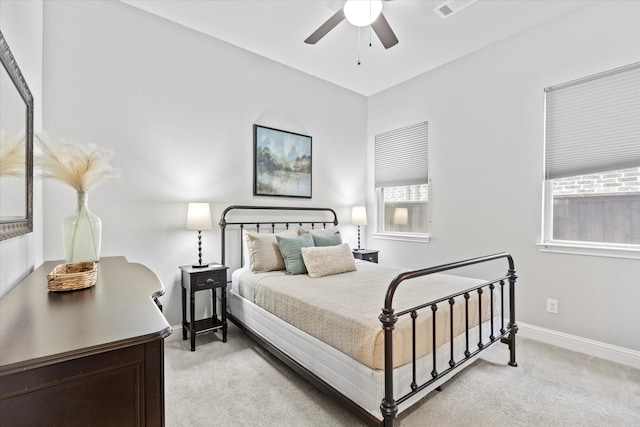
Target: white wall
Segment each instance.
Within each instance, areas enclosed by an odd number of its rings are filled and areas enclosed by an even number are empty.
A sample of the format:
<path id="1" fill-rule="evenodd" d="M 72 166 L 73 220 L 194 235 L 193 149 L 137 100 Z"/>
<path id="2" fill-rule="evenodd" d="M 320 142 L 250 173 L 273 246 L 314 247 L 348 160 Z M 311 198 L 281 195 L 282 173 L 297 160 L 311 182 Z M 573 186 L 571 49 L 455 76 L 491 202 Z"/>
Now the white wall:
<path id="1" fill-rule="evenodd" d="M 19 2 L 15 1 L 1 1 L 0 6 L 0 30 L 3 34 L 20 68 L 34 98 L 34 126 L 36 130 L 41 128 L 42 120 L 42 1 Z M 0 242 L 0 296 L 4 295 L 35 268 L 41 264 L 43 255 L 42 240 L 42 188 L 40 180 L 36 177 L 34 181 L 34 213 L 33 232 L 6 240 Z"/>
<path id="2" fill-rule="evenodd" d="M 89 193 L 89 208 L 103 220 L 103 256 L 124 255 L 132 262 L 144 263 L 157 273 L 167 289 L 162 301 L 170 324 L 180 323 L 180 291 L 178 266 L 197 262 L 196 232 L 185 230 L 187 202 L 206 201 L 212 203 L 214 225 L 225 207 L 232 204 L 327 206 L 335 208 L 343 224 L 349 223 L 350 207 L 366 201 L 366 98 L 119 2 L 44 2 L 44 127 L 51 135 L 108 148 L 116 152 L 112 162 L 123 173 L 121 181 L 106 184 Z M 256 123 L 309 135 L 313 138 L 313 196 L 312 200 L 252 197 L 252 125 Z M 75 210 L 75 194 L 70 187 L 48 180 L 44 185 L 44 259 L 63 258 L 60 226 L 64 217 Z M 203 233 L 203 257 L 209 261 L 220 260 L 220 233 L 217 229 Z M 346 238 L 355 246 L 355 228 L 345 224 Z"/>
<path id="3" fill-rule="evenodd" d="M 543 160 L 543 88 L 624 65 L 640 60 L 640 2 L 598 2 L 515 37 L 487 48 L 369 98 L 368 109 L 368 156 L 371 165 L 374 134 L 425 120 L 429 121 L 430 164 L 432 215 L 430 244 L 404 243 L 370 239 L 368 246 L 381 249 L 380 259 L 388 263 L 417 267 L 503 251 L 513 253 L 519 277 L 517 294 L 518 321 L 544 328 L 634 350 L 640 350 L 640 336 L 635 329 L 640 323 L 640 262 L 636 260 L 544 253 L 537 250 L 541 226 L 541 199 Z M 546 313 L 546 298 L 559 299 L 559 315 Z M 369 191 L 369 210 L 373 212 L 375 195 Z M 373 172 L 369 169 L 369 186 L 373 181 Z M 369 226 L 367 232 L 375 231 L 375 226 Z"/>

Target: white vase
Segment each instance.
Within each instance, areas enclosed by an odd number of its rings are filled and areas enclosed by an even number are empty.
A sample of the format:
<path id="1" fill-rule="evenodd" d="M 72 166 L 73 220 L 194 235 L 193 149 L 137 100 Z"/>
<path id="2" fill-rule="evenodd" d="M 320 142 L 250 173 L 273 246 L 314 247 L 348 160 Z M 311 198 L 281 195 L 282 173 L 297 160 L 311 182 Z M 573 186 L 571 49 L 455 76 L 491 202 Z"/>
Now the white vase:
<path id="1" fill-rule="evenodd" d="M 100 256 L 101 236 L 102 227 L 101 220 L 90 211 L 87 204 L 88 196 L 87 192 L 77 192 L 77 198 L 78 204 L 76 212 L 64 220 L 63 225 L 63 237 L 65 257 L 65 262 L 99 261 Z"/>

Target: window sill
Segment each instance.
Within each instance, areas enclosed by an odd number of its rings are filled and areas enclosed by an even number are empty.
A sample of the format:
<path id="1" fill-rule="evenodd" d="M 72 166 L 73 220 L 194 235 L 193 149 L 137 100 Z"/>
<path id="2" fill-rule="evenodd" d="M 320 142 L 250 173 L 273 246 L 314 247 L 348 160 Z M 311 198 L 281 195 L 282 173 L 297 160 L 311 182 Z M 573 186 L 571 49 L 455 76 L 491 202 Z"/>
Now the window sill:
<path id="1" fill-rule="evenodd" d="M 373 233 L 372 236 L 374 239 L 383 240 L 389 240 L 410 242 L 425 243 L 430 243 L 430 236 L 426 234 L 419 234 L 397 233 Z"/>
<path id="2" fill-rule="evenodd" d="M 640 259 L 640 248 L 636 245 L 609 245 L 583 244 L 571 242 L 566 242 L 554 241 L 556 242 L 537 243 L 536 245 L 540 252 L 593 256 L 632 259 Z"/>

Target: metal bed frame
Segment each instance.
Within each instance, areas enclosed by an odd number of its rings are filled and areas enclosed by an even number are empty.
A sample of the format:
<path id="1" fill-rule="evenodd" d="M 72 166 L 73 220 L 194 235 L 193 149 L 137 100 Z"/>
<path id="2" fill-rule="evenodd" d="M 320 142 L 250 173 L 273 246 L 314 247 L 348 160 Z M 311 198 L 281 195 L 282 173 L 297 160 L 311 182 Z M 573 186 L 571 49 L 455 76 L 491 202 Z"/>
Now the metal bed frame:
<path id="1" fill-rule="evenodd" d="M 312 372 L 263 338 L 256 335 L 230 313 L 228 317 L 236 324 L 275 356 L 322 391 L 328 394 L 336 401 L 344 406 L 366 423 L 373 426 L 393 427 L 398 411 L 398 405 L 417 395 L 436 382 L 451 374 L 494 343 L 501 342 L 509 346 L 510 354 L 508 365 L 516 367 L 516 336 L 518 329 L 515 318 L 515 286 L 517 277 L 512 256 L 506 252 L 402 273 L 391 282 L 387 290 L 382 311 L 379 317 L 385 338 L 385 395 L 381 403 L 380 408 L 383 420 L 381 421 L 318 377 Z M 398 312 L 394 311 L 393 296 L 402 283 L 414 278 L 494 261 L 505 259 L 508 264 L 507 273 L 503 276 L 457 293 L 426 302 Z M 270 228 L 270 232 L 274 233 L 277 225 L 288 229 L 290 225 L 310 225 L 312 229 L 316 226 L 338 225 L 336 212 L 331 208 L 297 207 L 247 206 L 236 205 L 227 207 L 222 213 L 219 225 L 221 229 L 221 261 L 225 265 L 226 253 L 226 231 L 228 226 L 239 226 L 241 237 L 243 228 L 247 225 L 254 226 L 259 232 L 261 228 Z M 412 320 L 412 336 L 413 356 L 412 360 L 413 376 L 411 391 L 401 396 L 394 396 L 393 383 L 393 331 L 396 323 L 402 316 L 410 316 Z M 429 308 L 432 313 L 432 364 L 431 379 L 418 385 L 416 376 L 418 360 L 416 356 L 416 322 L 419 315 L 418 310 Z M 495 332 L 493 320 L 491 321 L 489 341 L 482 342 L 482 321 L 475 326 L 469 327 L 469 300 L 477 295 L 478 300 L 487 289 L 490 294 L 490 319 L 494 318 L 495 312 L 494 294 L 499 286 L 499 301 L 501 309 L 501 328 Z M 435 313 L 440 303 L 449 304 L 450 308 L 449 327 L 450 332 L 449 347 L 450 354 L 449 367 L 440 373 L 436 369 L 436 318 Z M 302 211 L 317 213 L 326 219 L 286 221 L 227 221 L 227 214 L 233 211 L 272 211 L 281 212 Z M 453 307 L 459 297 L 464 298 L 465 310 L 465 345 L 464 358 L 454 361 L 453 321 Z M 479 342 L 473 345 L 469 343 L 470 332 L 474 327 L 479 329 Z M 508 296 L 509 318 L 505 326 L 505 285 L 508 281 Z M 482 304 L 478 303 L 478 319 L 482 319 Z M 242 247 L 244 243 L 240 237 L 240 257 L 242 265 Z"/>

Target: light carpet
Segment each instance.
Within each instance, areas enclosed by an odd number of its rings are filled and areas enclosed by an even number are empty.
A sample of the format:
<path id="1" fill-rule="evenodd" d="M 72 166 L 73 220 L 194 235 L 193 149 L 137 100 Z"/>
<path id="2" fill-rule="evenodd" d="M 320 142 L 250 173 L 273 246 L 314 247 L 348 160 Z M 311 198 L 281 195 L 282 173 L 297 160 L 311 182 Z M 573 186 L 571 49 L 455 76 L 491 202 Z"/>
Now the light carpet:
<path id="1" fill-rule="evenodd" d="M 546 426 L 640 426 L 640 370 L 518 337 L 517 368 L 507 366 L 508 350 L 506 345 L 498 343 L 483 353 L 480 359 L 446 383 L 440 392 L 434 392 L 399 417 L 397 425 L 402 427 L 443 426 Z M 230 324 L 227 343 L 223 343 L 220 332 L 196 335 L 196 352 L 190 352 L 189 341 L 182 341 L 182 331 L 176 330 L 165 342 L 165 407 L 167 427 L 242 426 L 294 426 L 298 427 L 365 426 L 357 418 L 324 395 L 257 344 L 235 325 Z"/>

